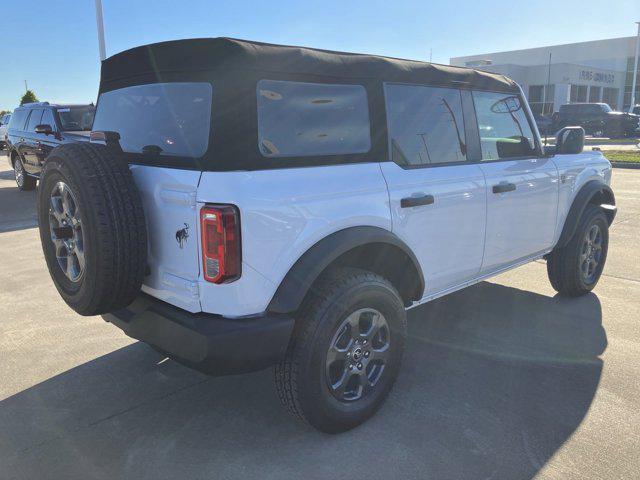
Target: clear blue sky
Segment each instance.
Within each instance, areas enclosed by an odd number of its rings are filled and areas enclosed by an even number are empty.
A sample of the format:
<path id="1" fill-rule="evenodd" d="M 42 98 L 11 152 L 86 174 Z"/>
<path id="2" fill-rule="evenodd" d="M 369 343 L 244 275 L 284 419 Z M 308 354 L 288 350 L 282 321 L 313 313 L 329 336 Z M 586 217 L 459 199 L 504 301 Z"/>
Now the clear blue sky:
<path id="1" fill-rule="evenodd" d="M 371 0 L 273 1 L 157 0 L 103 0 L 108 56 L 132 47 L 153 42 L 182 38 L 228 36 L 263 41 L 428 60 L 432 48 L 434 62 L 449 63 L 449 57 L 540 46 L 634 35 L 636 21 L 640 20 L 640 0 L 562 0 L 527 2 L 495 0 Z M 24 79 L 40 99 L 55 102 L 95 102 L 99 75 L 98 51 L 93 0 L 59 0 L 47 2 L 40 0 L 11 0 L 3 3 L 1 12 L 3 40 L 0 44 L 0 110 L 14 108 L 24 91 Z"/>

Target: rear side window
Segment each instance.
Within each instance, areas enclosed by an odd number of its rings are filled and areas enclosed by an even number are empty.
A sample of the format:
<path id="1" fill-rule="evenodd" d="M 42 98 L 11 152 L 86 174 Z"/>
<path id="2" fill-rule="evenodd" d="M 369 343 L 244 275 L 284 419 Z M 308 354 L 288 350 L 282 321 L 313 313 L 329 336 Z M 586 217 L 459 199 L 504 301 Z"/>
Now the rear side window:
<path id="1" fill-rule="evenodd" d="M 462 162 L 466 160 L 465 134 L 460 91 L 455 89 L 408 85 L 386 84 L 385 94 L 390 146 L 392 160 L 397 164 L 410 166 Z"/>
<path id="2" fill-rule="evenodd" d="M 93 125 L 93 131 L 113 131 L 119 133 L 121 147 L 126 152 L 199 158 L 204 155 L 208 147 L 211 117 L 212 87 L 209 83 L 162 83 L 133 86 L 107 92 L 100 95 Z"/>
<path id="3" fill-rule="evenodd" d="M 28 123 L 27 131 L 32 132 L 34 132 L 36 126 L 41 124 L 41 120 L 43 112 L 43 109 L 39 109 L 35 110 L 32 110 L 29 118 Z"/>
<path id="4" fill-rule="evenodd" d="M 357 85 L 322 84 L 285 81 L 259 80 L 257 89 L 259 149 L 264 157 L 320 156 L 366 153 L 371 149 L 369 111 L 366 91 L 363 86 Z"/>
<path id="5" fill-rule="evenodd" d="M 486 161 L 517 157 L 534 156 L 536 155 L 533 133 L 519 97 L 511 94 L 473 91 L 473 97 L 481 142 L 482 160 Z"/>
<path id="6" fill-rule="evenodd" d="M 25 109 L 15 110 L 10 120 L 8 128 L 13 129 L 20 130 L 24 130 L 26 120 L 29 110 Z"/>

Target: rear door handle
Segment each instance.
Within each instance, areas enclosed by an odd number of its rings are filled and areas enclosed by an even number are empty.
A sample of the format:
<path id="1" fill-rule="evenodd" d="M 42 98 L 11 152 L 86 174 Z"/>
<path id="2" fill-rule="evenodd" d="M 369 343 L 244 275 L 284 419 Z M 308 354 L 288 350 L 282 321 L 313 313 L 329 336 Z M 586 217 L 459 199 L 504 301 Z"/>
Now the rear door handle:
<path id="1" fill-rule="evenodd" d="M 413 207 L 433 204 L 435 200 L 433 195 L 423 195 L 416 197 L 409 197 L 401 199 L 401 208 L 408 208 Z"/>
<path id="2" fill-rule="evenodd" d="M 501 183 L 492 187 L 492 190 L 494 194 L 507 192 L 516 190 L 516 185 L 513 183 Z"/>

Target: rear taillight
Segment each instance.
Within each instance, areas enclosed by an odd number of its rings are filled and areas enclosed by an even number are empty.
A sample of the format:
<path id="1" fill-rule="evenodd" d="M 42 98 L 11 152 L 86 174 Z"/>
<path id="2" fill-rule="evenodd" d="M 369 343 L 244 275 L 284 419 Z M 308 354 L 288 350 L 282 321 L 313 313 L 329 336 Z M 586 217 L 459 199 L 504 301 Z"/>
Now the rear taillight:
<path id="1" fill-rule="evenodd" d="M 226 283 L 238 279 L 241 274 L 241 247 L 239 213 L 235 207 L 227 205 L 205 205 L 200 212 L 202 239 L 203 273 L 205 280 L 215 283 Z"/>

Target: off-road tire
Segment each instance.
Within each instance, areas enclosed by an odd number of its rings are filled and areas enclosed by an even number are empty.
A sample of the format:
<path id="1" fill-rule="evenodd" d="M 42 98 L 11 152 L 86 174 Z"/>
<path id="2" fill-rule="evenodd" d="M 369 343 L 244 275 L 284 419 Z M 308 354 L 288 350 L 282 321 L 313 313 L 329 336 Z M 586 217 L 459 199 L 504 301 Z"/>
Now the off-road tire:
<path id="1" fill-rule="evenodd" d="M 28 175 L 24 169 L 24 165 L 20 157 L 17 154 L 13 162 L 13 165 L 17 187 L 22 191 L 31 191 L 36 188 L 37 180 L 35 177 Z M 18 173 L 21 168 L 22 174 L 22 179 L 21 182 L 18 178 Z"/>
<path id="2" fill-rule="evenodd" d="M 37 202 L 40 236 L 44 254 L 50 274 L 58 291 L 67 304 L 81 315 L 95 315 L 109 312 L 127 305 L 138 295 L 145 272 L 147 248 L 147 235 L 142 202 L 127 163 L 114 152 L 104 146 L 84 143 L 62 145 L 54 149 L 46 160 L 41 179 Z M 81 278 L 74 282 L 69 280 L 58 263 L 50 226 L 51 193 L 58 182 L 64 182 L 74 193 L 78 205 L 83 237 L 85 265 Z"/>
<path id="3" fill-rule="evenodd" d="M 401 297 L 391 283 L 377 274 L 355 268 L 340 268 L 325 274 L 315 283 L 297 315 L 293 334 L 284 359 L 274 367 L 275 384 L 282 404 L 297 418 L 326 433 L 338 433 L 354 428 L 372 416 L 380 407 L 394 384 L 400 366 L 406 338 L 406 313 Z M 389 360 L 378 382 L 366 396 L 350 402 L 340 401 L 331 393 L 325 375 L 325 364 L 328 347 L 337 329 L 349 313 L 367 307 L 374 308 L 383 314 L 388 324 L 390 333 Z"/>
<path id="4" fill-rule="evenodd" d="M 596 205 L 588 205 L 581 217 L 575 233 L 566 246 L 554 249 L 547 259 L 547 269 L 549 279 L 553 288 L 563 296 L 576 297 L 590 292 L 596 285 L 602 273 L 606 260 L 608 245 L 608 221 L 602 209 Z M 586 281 L 580 270 L 580 257 L 584 239 L 586 234 L 593 225 L 598 225 L 602 234 L 602 252 L 601 259 L 596 269 L 594 279 L 590 281 Z"/>

